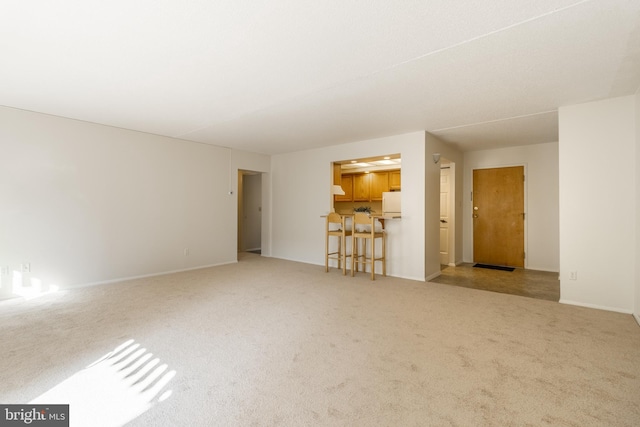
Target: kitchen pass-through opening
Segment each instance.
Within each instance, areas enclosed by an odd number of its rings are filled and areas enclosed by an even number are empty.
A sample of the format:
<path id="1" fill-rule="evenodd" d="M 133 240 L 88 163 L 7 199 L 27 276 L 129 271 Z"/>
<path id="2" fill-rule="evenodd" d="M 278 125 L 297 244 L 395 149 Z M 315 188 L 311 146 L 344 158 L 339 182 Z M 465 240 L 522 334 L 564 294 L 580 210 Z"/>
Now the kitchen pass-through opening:
<path id="1" fill-rule="evenodd" d="M 400 154 L 385 155 L 363 158 L 334 161 L 332 165 L 333 171 L 331 186 L 331 210 L 341 214 L 350 214 L 356 211 L 362 211 L 377 215 L 390 215 L 399 216 L 401 212 L 401 191 L 402 187 L 401 172 L 401 158 Z"/>

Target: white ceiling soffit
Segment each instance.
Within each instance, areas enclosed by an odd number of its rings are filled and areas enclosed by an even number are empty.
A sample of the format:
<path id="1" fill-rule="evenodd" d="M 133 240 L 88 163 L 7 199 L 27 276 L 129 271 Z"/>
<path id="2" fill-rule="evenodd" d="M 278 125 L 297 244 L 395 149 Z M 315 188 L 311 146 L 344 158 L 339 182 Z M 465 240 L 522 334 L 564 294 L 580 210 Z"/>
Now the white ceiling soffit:
<path id="1" fill-rule="evenodd" d="M 550 112 L 497 120 L 429 131 L 434 135 L 446 142 L 450 142 L 463 151 L 481 150 L 502 147 L 536 144 L 554 141 L 558 141 L 558 114 L 556 110 Z"/>
<path id="2" fill-rule="evenodd" d="M 463 0 L 401 1 L 372 0 L 365 2 L 327 0 L 237 1 L 78 0 L 46 1 L 3 0 L 0 16 L 0 101 L 2 105 L 261 153 L 280 153 L 426 129 L 466 150 L 557 141 L 557 110 L 559 106 L 633 93 L 640 85 L 640 0 L 549 0 L 527 1 L 499 0 L 472 2 Z"/>

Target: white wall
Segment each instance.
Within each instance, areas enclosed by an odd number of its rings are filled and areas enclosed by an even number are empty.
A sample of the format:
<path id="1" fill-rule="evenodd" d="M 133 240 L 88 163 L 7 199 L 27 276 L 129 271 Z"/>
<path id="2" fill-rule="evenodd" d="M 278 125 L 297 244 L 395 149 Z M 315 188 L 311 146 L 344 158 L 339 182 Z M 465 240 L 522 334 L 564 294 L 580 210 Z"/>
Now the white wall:
<path id="1" fill-rule="evenodd" d="M 52 284 L 64 287 L 225 263 L 236 261 L 236 171 L 238 167 L 269 171 L 269 157 L 174 139 L 8 108 L 0 108 L 0 146 L 2 154 L 0 173 L 0 237 L 0 265 L 18 269 L 20 263 L 31 262 L 31 277 L 40 279 L 45 286 Z M 6 293 L 7 278 L 3 277 L 3 288 Z M 189 256 L 184 255 L 184 248 L 189 248 Z"/>
<path id="2" fill-rule="evenodd" d="M 560 237 L 561 302 L 632 313 L 633 307 L 637 256 L 636 252 L 637 226 L 638 222 L 636 210 L 637 194 L 635 187 L 637 176 L 636 132 L 635 125 L 636 116 L 634 95 L 595 102 L 563 107 L 559 109 L 559 132 Z M 569 280 L 570 272 L 577 272 L 577 280 Z"/>
<path id="3" fill-rule="evenodd" d="M 272 215 L 273 219 L 272 240 L 272 256 L 291 260 L 324 265 L 324 219 L 319 217 L 329 211 L 331 202 L 330 187 L 332 180 L 332 162 L 336 161 L 389 154 L 400 153 L 402 158 L 402 219 L 387 221 L 388 238 L 387 271 L 389 275 L 420 280 L 425 280 L 424 258 L 425 248 L 425 201 L 425 132 L 418 132 L 384 138 L 363 141 L 325 148 L 272 156 Z"/>
<path id="4" fill-rule="evenodd" d="M 548 143 L 489 150 L 466 152 L 464 158 L 465 166 L 463 192 L 464 250 L 464 262 L 473 262 L 473 230 L 471 193 L 473 189 L 472 177 L 474 169 L 514 166 L 524 165 L 526 174 L 525 189 L 525 206 L 526 214 L 525 250 L 526 254 L 525 267 L 529 269 L 558 272 L 559 268 L 559 238 L 558 151 L 558 143 Z"/>

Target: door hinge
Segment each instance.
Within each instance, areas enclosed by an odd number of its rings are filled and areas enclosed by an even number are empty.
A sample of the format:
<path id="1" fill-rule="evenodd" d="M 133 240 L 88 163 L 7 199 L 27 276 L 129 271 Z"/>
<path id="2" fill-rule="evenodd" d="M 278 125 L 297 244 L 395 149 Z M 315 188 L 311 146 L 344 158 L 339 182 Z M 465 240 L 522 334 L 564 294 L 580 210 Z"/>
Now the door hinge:
<path id="1" fill-rule="evenodd" d="M 527 219 L 524 217 L 526 217 L 526 213 L 522 213 L 523 220 Z"/>

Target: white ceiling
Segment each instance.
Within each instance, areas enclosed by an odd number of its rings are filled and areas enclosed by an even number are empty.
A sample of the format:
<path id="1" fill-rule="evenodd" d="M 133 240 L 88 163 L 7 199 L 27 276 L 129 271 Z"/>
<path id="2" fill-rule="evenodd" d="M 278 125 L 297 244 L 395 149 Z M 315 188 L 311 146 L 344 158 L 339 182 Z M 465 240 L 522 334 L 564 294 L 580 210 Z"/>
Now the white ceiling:
<path id="1" fill-rule="evenodd" d="M 465 150 L 558 141 L 557 110 L 559 106 L 636 93 L 640 85 L 640 0 L 485 0 L 358 0 L 172 0 L 2 0 L 0 11 L 0 104 L 12 107 L 250 151 L 273 154 L 421 130 L 428 131 Z"/>

